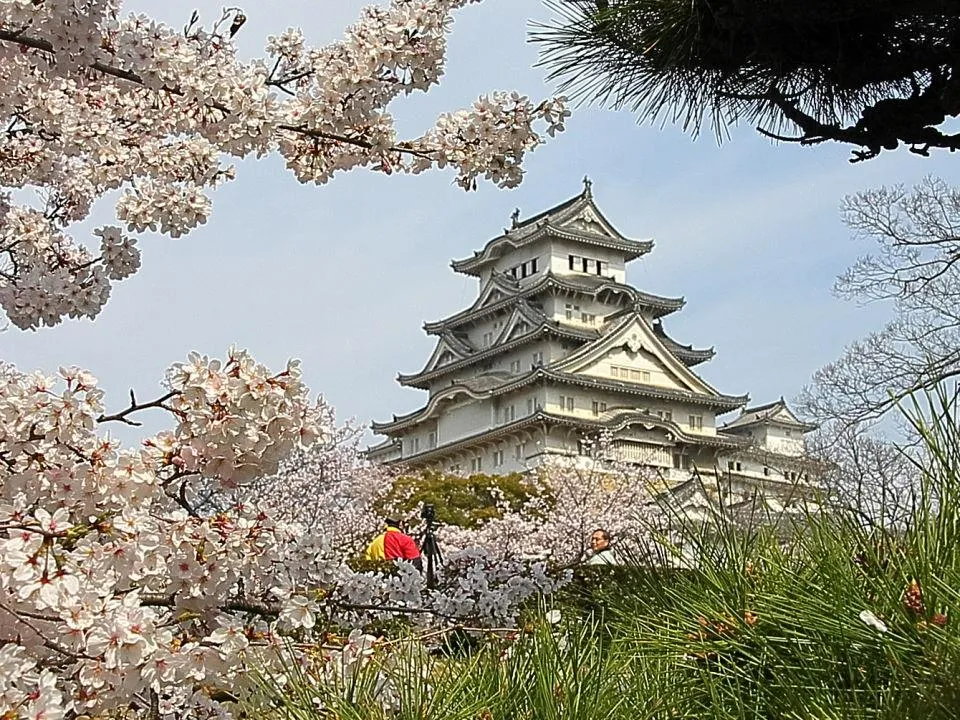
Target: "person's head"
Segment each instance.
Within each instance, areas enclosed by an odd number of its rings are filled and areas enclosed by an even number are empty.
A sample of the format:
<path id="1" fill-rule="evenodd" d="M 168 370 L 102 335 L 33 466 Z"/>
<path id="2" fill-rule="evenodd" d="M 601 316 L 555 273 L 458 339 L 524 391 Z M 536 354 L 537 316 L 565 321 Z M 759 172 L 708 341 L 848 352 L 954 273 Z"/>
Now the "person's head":
<path id="1" fill-rule="evenodd" d="M 595 552 L 609 549 L 611 539 L 609 534 L 605 529 L 599 528 L 591 533 L 590 542 L 591 549 Z"/>
<path id="2" fill-rule="evenodd" d="M 386 526 L 395 528 L 401 531 L 401 532 L 405 532 L 405 528 L 402 520 L 394 518 L 385 518 L 384 522 Z"/>

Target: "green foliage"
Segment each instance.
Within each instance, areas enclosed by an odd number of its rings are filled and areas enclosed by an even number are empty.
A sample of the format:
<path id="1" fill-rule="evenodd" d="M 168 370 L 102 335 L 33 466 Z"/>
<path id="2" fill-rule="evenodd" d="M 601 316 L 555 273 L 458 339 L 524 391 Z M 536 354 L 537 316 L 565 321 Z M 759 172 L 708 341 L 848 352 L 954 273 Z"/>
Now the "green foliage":
<path id="1" fill-rule="evenodd" d="M 431 503 L 435 506 L 437 520 L 443 524 L 472 528 L 486 520 L 500 516 L 501 512 L 497 505 L 497 493 L 511 509 L 517 509 L 541 492 L 523 474 L 515 473 L 500 476 L 496 475 L 476 474 L 465 477 L 427 471 L 419 475 L 399 478 L 381 504 L 382 511 L 396 510 L 408 516 L 418 512 L 423 503 Z"/>

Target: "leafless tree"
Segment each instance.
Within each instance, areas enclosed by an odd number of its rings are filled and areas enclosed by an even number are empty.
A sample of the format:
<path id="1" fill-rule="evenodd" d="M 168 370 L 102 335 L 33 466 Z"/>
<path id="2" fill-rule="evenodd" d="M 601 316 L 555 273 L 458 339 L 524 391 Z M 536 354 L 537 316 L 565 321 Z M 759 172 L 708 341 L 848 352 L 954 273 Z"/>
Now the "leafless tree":
<path id="1" fill-rule="evenodd" d="M 860 423 L 874 421 L 888 414 L 902 399 L 919 390 L 930 389 L 960 375 L 960 189 L 949 187 L 943 180 L 929 177 L 910 190 L 900 186 L 870 190 L 846 198 L 841 205 L 842 217 L 858 238 L 875 243 L 874 251 L 863 256 L 837 280 L 836 291 L 840 296 L 862 302 L 891 301 L 893 317 L 884 328 L 849 345 L 839 359 L 818 371 L 800 397 L 800 407 L 806 414 L 822 422 L 838 421 L 849 431 Z"/>
<path id="2" fill-rule="evenodd" d="M 820 476 L 829 504 L 858 514 L 865 524 L 876 527 L 897 527 L 908 518 L 916 501 L 921 479 L 919 471 L 921 450 L 914 444 L 893 441 L 877 433 L 864 424 L 850 426 L 842 423 L 830 423 L 808 438 L 808 453 L 822 462 L 823 471 Z"/>

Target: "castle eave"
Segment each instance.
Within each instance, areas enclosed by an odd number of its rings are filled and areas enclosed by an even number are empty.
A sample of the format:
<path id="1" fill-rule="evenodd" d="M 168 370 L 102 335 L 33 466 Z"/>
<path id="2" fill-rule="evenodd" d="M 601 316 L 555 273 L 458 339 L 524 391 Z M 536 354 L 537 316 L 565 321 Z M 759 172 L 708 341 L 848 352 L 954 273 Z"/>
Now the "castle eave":
<path id="1" fill-rule="evenodd" d="M 484 267 L 500 258 L 507 251 L 513 250 L 546 237 L 568 240 L 622 252 L 626 263 L 652 251 L 655 243 L 651 240 L 636 240 L 620 237 L 611 237 L 590 233 L 575 232 L 554 226 L 548 221 L 542 221 L 541 225 L 533 232 L 521 235 L 512 230 L 507 230 L 504 234 L 489 241 L 481 251 L 477 251 L 469 258 L 451 261 L 450 266 L 456 272 L 472 276 L 479 276 Z"/>
<path id="2" fill-rule="evenodd" d="M 437 335 L 502 312 L 521 300 L 534 297 L 548 290 L 561 290 L 572 293 L 584 293 L 595 297 L 605 293 L 618 294 L 627 299 L 629 306 L 622 309 L 624 313 L 640 308 L 650 311 L 654 318 L 659 318 L 682 309 L 685 304 L 685 298 L 667 297 L 641 291 L 628 285 L 619 283 L 609 279 L 586 275 L 557 275 L 547 270 L 540 278 L 525 287 L 516 289 L 516 294 L 481 307 L 470 308 L 441 320 L 424 323 L 423 328 L 427 333 Z"/>
<path id="3" fill-rule="evenodd" d="M 515 349 L 538 338 L 544 334 L 554 335 L 558 337 L 580 340 L 587 342 L 599 338 L 599 333 L 595 330 L 587 330 L 566 326 L 556 321 L 546 320 L 531 331 L 510 341 L 494 346 L 463 359 L 443 366 L 434 370 L 412 374 L 398 374 L 397 380 L 400 385 L 422 389 L 429 389 L 430 383 L 443 377 L 453 372 L 457 372 L 478 362 Z"/>
<path id="4" fill-rule="evenodd" d="M 573 385 L 622 392 L 656 399 L 671 400 L 720 409 L 732 410 L 741 407 L 749 400 L 749 395 L 733 396 L 718 394 L 702 394 L 639 383 L 625 382 L 609 379 L 544 369 L 545 377 Z"/>
<path id="5" fill-rule="evenodd" d="M 566 416 L 541 410 L 518 420 L 473 434 L 449 443 L 389 462 L 393 465 L 425 464 L 474 446 L 493 442 L 534 425 L 543 425 L 567 427 L 581 430 L 585 433 L 604 431 L 620 431 L 633 424 L 662 428 L 672 434 L 675 440 L 668 444 L 694 445 L 722 449 L 740 448 L 745 443 L 739 438 L 732 438 L 715 435 L 701 435 L 686 433 L 677 424 L 637 411 L 622 411 L 600 419 L 586 419 Z"/>

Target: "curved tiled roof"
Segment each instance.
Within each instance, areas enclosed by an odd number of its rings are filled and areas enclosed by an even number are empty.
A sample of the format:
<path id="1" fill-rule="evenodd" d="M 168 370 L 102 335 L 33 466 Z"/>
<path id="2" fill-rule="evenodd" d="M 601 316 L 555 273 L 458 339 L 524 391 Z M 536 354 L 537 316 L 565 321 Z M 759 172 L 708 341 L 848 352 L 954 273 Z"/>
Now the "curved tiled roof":
<path id="1" fill-rule="evenodd" d="M 633 424 L 640 424 L 659 427 L 669 431 L 678 442 L 720 448 L 740 448 L 744 442 L 741 438 L 716 435 L 699 435 L 685 432 L 675 423 L 638 411 L 626 410 L 595 419 L 571 417 L 549 412 L 541 409 L 518 420 L 481 431 L 447 444 L 434 448 L 394 461 L 392 464 L 417 463 L 427 462 L 470 447 L 481 439 L 490 440 L 509 435 L 517 431 L 536 424 L 562 425 L 586 430 L 618 432 Z"/>
<path id="2" fill-rule="evenodd" d="M 782 396 L 778 401 L 758 406 L 745 408 L 738 417 L 723 426 L 724 431 L 736 431 L 742 428 L 765 423 L 776 424 L 799 428 L 805 433 L 817 429 L 817 425 L 800 421 L 790 410 Z"/>
<path id="3" fill-rule="evenodd" d="M 476 276 L 482 267 L 503 254 L 548 235 L 560 238 L 570 239 L 583 243 L 620 250 L 624 253 L 626 262 L 651 251 L 654 242 L 648 240 L 640 241 L 628 238 L 619 233 L 593 203 L 592 192 L 586 191 L 524 221 L 515 220 L 513 227 L 487 242 L 483 249 L 474 252 L 471 257 L 450 262 L 455 271 Z M 585 229 L 570 230 L 554 224 L 576 219 L 577 213 L 588 211 L 601 228 L 601 232 Z"/>
<path id="4" fill-rule="evenodd" d="M 654 332 L 668 350 L 686 365 L 691 367 L 714 358 L 715 352 L 713 348 L 701 349 L 696 349 L 689 345 L 683 345 L 668 336 L 664 330 L 661 322 L 655 322 L 653 325 Z"/>
<path id="5" fill-rule="evenodd" d="M 684 297 L 674 298 L 656 295 L 638 290 L 632 286 L 594 275 L 558 275 L 546 270 L 540 278 L 524 287 L 518 287 L 515 294 L 482 307 L 472 307 L 438 321 L 424 323 L 426 333 L 436 334 L 459 327 L 501 312 L 522 300 L 532 298 L 549 289 L 560 289 L 572 292 L 581 292 L 597 296 L 605 292 L 622 295 L 630 301 L 632 308 L 640 308 L 652 311 L 653 317 L 658 318 L 681 309 L 685 303 Z"/>
<path id="6" fill-rule="evenodd" d="M 428 418 L 441 402 L 458 395 L 465 394 L 475 399 L 483 399 L 512 392 L 544 379 L 564 384 L 623 393 L 639 397 L 680 402 L 723 410 L 735 409 L 747 403 L 748 396 L 708 395 L 638 383 L 628 382 L 552 370 L 547 367 L 540 367 L 521 375 L 491 374 L 483 377 L 492 379 L 481 385 L 474 384 L 474 379 L 455 382 L 440 390 L 420 409 L 401 416 L 394 415 L 391 422 L 373 423 L 374 432 L 391 433 L 410 427 Z"/>
<path id="7" fill-rule="evenodd" d="M 526 333 L 509 341 L 476 352 L 469 356 L 429 371 L 425 369 L 413 374 L 398 374 L 397 379 L 401 385 L 427 389 L 430 382 L 452 372 L 461 370 L 481 361 L 514 349 L 536 339 L 545 334 L 585 341 L 596 339 L 600 334 L 595 330 L 586 330 L 567 326 L 556 321 L 543 318 L 539 324 Z"/>
<path id="8" fill-rule="evenodd" d="M 581 232 L 572 232 L 553 225 L 546 219 L 536 231 L 522 236 L 517 236 L 511 231 L 489 241 L 483 250 L 475 252 L 470 258 L 452 261 L 450 265 L 456 272 L 476 276 L 483 266 L 501 257 L 504 250 L 511 251 L 547 236 L 572 240 L 591 245 L 622 251 L 626 262 L 652 251 L 653 241 L 640 241 L 623 238 L 615 238 L 604 235 Z"/>

